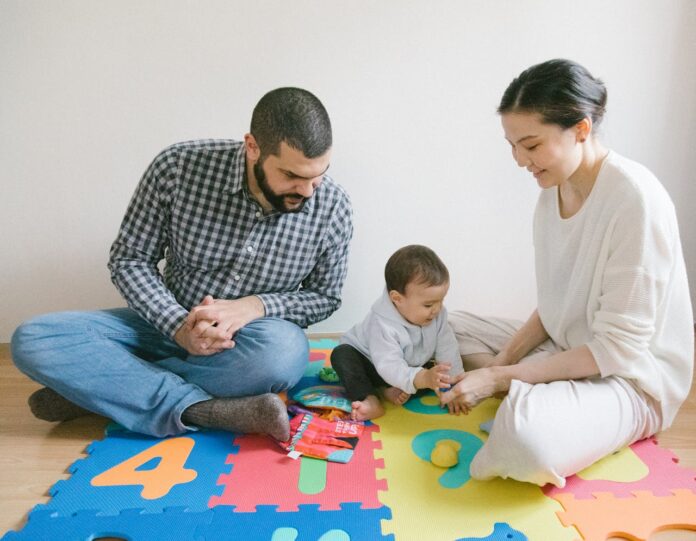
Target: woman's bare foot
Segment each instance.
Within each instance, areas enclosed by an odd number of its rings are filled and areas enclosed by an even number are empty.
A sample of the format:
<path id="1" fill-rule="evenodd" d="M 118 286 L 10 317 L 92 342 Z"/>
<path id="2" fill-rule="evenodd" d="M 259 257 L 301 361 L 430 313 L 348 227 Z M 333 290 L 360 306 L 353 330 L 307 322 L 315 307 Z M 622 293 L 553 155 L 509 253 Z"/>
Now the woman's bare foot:
<path id="1" fill-rule="evenodd" d="M 410 398 L 410 394 L 398 388 L 394 387 L 389 387 L 384 390 L 384 394 L 385 398 L 391 402 L 396 405 L 402 405 Z"/>
<path id="2" fill-rule="evenodd" d="M 361 421 L 370 420 L 382 416 L 384 413 L 384 409 L 378 397 L 374 395 L 368 395 L 363 401 L 353 401 L 351 405 L 352 406 L 351 419 L 357 421 Z"/>

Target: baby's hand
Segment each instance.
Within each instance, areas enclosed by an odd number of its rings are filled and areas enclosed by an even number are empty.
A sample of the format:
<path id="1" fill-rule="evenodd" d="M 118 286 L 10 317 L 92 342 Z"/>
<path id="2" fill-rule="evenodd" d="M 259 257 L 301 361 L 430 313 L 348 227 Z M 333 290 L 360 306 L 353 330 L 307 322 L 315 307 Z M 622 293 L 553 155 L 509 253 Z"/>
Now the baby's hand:
<path id="1" fill-rule="evenodd" d="M 414 380 L 414 386 L 420 389 L 425 388 L 429 388 L 437 391 L 450 388 L 450 378 L 449 374 L 450 370 L 450 365 L 447 363 L 436 364 L 436 365 L 429 369 L 423 369 L 418 372 Z"/>

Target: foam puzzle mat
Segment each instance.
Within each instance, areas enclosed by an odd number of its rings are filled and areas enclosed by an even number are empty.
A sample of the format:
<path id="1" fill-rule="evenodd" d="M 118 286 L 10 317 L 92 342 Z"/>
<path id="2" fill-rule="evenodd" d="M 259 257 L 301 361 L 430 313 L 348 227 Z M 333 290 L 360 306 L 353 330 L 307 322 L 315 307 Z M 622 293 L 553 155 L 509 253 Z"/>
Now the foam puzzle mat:
<path id="1" fill-rule="evenodd" d="M 673 528 L 696 530 L 696 472 L 680 466 L 677 457 L 652 438 L 638 442 L 569 478 L 565 488 L 541 487 L 509 480 L 476 481 L 469 477 L 468 464 L 488 436 L 479 427 L 492 419 L 500 401 L 490 398 L 466 416 L 451 416 L 439 407 L 433 392 L 413 397 L 402 407 L 387 406 L 387 414 L 366 427 L 350 463 L 340 464 L 304 457 L 294 460 L 267 437 L 212 431 L 190 432 L 180 436 L 160 439 L 134 434 L 112 424 L 103 440 L 90 444 L 84 457 L 70 466 L 71 477 L 52 486 L 48 503 L 35 506 L 22 530 L 6 532 L 2 541 L 81 540 L 115 537 L 132 541 L 196 540 L 341 541 L 484 541 L 598 541 L 614 536 L 634 541 L 647 539 L 653 532 Z M 311 340 L 310 365 L 296 389 L 319 384 L 317 373 L 326 365 L 336 340 Z M 459 463 L 448 469 L 435 467 L 429 459 L 433 447 L 443 440 L 455 441 Z"/>

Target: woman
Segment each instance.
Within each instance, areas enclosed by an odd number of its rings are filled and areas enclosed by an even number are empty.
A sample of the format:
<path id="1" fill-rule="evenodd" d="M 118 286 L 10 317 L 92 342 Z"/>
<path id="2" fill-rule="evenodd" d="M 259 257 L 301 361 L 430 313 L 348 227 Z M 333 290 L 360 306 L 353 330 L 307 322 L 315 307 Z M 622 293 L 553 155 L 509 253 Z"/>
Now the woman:
<path id="1" fill-rule="evenodd" d="M 525 323 L 455 312 L 449 314 L 467 371 L 442 398 L 443 404 L 455 400 L 466 409 L 495 394 L 507 393 L 495 417 L 489 439 L 471 463 L 471 476 L 482 480 L 497 476 L 540 484 L 565 485 L 565 478 L 608 454 L 670 426 L 691 385 L 694 349 L 693 317 L 674 207 L 664 188 L 646 168 L 605 148 L 594 133 L 604 114 L 607 94 L 603 83 L 578 64 L 565 60 L 551 60 L 525 70 L 505 91 L 498 110 L 515 161 L 533 174 L 542 189 L 533 219 L 538 305 Z"/>

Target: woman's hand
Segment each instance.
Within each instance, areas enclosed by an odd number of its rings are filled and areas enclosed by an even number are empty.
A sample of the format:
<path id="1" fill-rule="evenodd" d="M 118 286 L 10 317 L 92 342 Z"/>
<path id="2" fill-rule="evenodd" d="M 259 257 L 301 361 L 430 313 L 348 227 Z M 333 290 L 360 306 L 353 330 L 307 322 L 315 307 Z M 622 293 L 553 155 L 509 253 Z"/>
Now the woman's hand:
<path id="1" fill-rule="evenodd" d="M 455 377 L 452 388 L 448 391 L 440 395 L 441 405 L 449 405 L 454 400 L 462 411 L 471 409 L 487 398 L 499 393 L 506 392 L 509 388 L 509 380 L 504 379 L 504 372 L 498 367 L 486 367 L 462 373 Z"/>
<path id="2" fill-rule="evenodd" d="M 449 411 L 449 414 L 454 415 L 469 414 L 470 409 L 461 396 L 447 403 L 447 407 Z M 443 393 L 437 393 L 439 397 Z"/>

